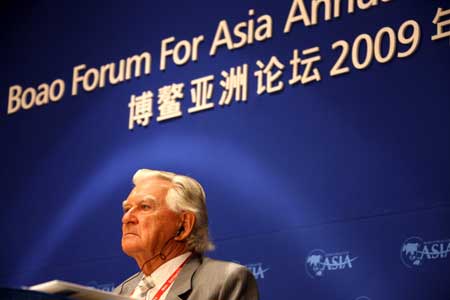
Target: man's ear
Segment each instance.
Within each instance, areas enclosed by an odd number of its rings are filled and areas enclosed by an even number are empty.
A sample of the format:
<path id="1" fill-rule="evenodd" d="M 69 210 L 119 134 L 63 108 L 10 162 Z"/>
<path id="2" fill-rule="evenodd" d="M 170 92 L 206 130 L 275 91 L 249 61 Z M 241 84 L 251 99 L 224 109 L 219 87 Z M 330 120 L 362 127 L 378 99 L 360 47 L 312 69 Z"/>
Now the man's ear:
<path id="1" fill-rule="evenodd" d="M 180 216 L 182 223 L 180 227 L 181 229 L 179 233 L 175 238 L 175 240 L 179 241 L 183 241 L 187 239 L 187 237 L 189 237 L 192 232 L 195 225 L 196 219 L 196 217 L 194 213 L 190 212 L 182 212 L 181 216 Z"/>

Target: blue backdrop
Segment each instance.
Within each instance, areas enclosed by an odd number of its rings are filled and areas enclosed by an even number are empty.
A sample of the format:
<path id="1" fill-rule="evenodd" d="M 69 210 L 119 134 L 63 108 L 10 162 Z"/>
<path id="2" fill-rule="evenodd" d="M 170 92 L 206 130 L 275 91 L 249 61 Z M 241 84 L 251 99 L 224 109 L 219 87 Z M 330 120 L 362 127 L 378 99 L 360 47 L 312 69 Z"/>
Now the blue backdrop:
<path id="1" fill-rule="evenodd" d="M 212 237 L 218 248 L 209 256 L 240 262 L 251 269 L 258 281 L 262 299 L 337 299 L 341 300 L 412 299 L 450 299 L 450 254 L 449 147 L 450 51 L 449 1 L 356 1 L 375 4 L 371 8 L 348 13 L 343 0 L 339 17 L 325 22 L 323 6 L 319 11 L 318 25 L 306 26 L 301 21 L 293 24 L 289 34 L 283 32 L 293 1 L 230 1 L 129 2 L 91 1 L 36 1 L 1 4 L 2 33 L 0 89 L 1 174 L 2 206 L 0 224 L 2 239 L 0 285 L 12 287 L 37 283 L 57 278 L 110 290 L 137 269 L 135 262 L 122 253 L 120 247 L 121 203 L 132 187 L 131 177 L 138 168 L 164 169 L 192 176 L 205 185 Z M 86 63 L 87 69 L 119 61 L 145 51 L 151 53 L 151 74 L 87 92 L 79 84 L 79 95 L 71 96 L 73 67 Z M 231 51 L 224 46 L 219 47 L 215 56 L 209 54 L 219 22 L 226 19 L 231 32 L 237 23 L 255 19 L 267 13 L 273 20 L 273 37 Z M 7 114 L 10 88 L 15 85 L 37 88 L 42 83 L 51 83 L 58 77 L 65 82 L 64 96 L 58 101 Z M 204 34 L 197 60 L 177 67 L 169 57 L 166 71 L 159 70 L 161 41 L 173 35 L 177 41 L 188 40 Z M 367 67 L 356 69 L 351 58 L 355 40 L 363 33 L 356 61 L 363 62 L 369 46 L 383 27 L 391 27 L 396 48 L 393 59 L 381 64 L 374 55 Z M 233 101 L 228 105 L 220 105 L 222 71 L 248 64 L 248 96 L 246 101 Z M 181 117 L 157 122 L 159 88 L 173 84 L 184 83 Z M 292 57 L 295 48 L 302 59 L 320 54 L 320 61 L 313 63 L 322 76 L 318 82 L 288 84 L 293 72 Z M 214 74 L 212 94 L 208 101 L 214 108 L 190 115 L 192 80 Z M 145 91 L 153 91 L 152 115 L 147 126 L 136 124 L 129 130 L 131 95 L 140 95 Z M 258 94 L 258 60 L 266 67 L 273 56 L 281 63 L 272 67 L 272 74 L 283 72 L 273 83 L 284 82 L 283 90 Z M 342 48 L 331 49 L 337 40 L 346 40 L 350 48 L 343 65 L 351 68 L 349 73 L 331 77 L 330 71 L 341 55 Z M 419 30 L 418 47 L 401 39 L 400 27 L 411 19 L 403 33 L 406 39 Z M 380 47 L 383 56 L 389 53 L 387 32 Z M 301 51 L 319 46 L 321 51 L 310 55 Z M 402 59 L 396 56 L 410 48 L 416 50 Z M 431 40 L 441 30 L 441 38 Z M 309 12 L 311 1 L 304 1 Z M 248 9 L 254 9 L 254 16 L 249 16 Z"/>

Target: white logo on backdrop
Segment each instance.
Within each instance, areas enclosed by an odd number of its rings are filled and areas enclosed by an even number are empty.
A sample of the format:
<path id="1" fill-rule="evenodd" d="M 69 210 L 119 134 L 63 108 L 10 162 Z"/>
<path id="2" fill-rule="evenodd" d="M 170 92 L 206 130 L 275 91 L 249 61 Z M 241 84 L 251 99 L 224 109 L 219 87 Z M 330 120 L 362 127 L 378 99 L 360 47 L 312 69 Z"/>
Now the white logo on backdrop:
<path id="1" fill-rule="evenodd" d="M 264 268 L 262 263 L 260 262 L 258 263 L 246 264 L 245 266 L 251 271 L 255 278 L 256 279 L 264 279 L 265 275 L 266 272 L 270 270 L 270 268 Z"/>
<path id="2" fill-rule="evenodd" d="M 86 286 L 93 287 L 93 288 L 109 292 L 112 292 L 114 289 L 114 283 L 98 283 L 95 281 L 91 281 L 87 283 Z"/>
<path id="3" fill-rule="evenodd" d="M 270 270 L 270 268 L 266 267 L 268 266 L 264 267 L 262 262 L 256 262 L 258 263 L 253 263 L 245 264 L 244 266 L 251 271 L 255 279 L 264 279 L 266 275 L 266 272 Z M 240 262 L 235 260 L 233 260 L 233 262 L 240 264 Z"/>
<path id="4" fill-rule="evenodd" d="M 427 261 L 443 260 L 447 258 L 450 251 L 450 239 L 441 240 L 425 241 L 420 237 L 415 236 L 409 238 L 404 241 L 401 247 L 400 253 L 400 257 L 404 265 L 410 268 L 419 267 L 423 265 Z"/>
<path id="5" fill-rule="evenodd" d="M 305 260 L 305 265 L 306 273 L 312 278 L 323 277 L 327 271 L 341 271 L 345 269 L 353 269 L 353 263 L 358 257 L 352 257 L 349 251 L 338 252 L 334 253 L 327 253 L 321 249 L 315 249 L 309 253 Z"/>

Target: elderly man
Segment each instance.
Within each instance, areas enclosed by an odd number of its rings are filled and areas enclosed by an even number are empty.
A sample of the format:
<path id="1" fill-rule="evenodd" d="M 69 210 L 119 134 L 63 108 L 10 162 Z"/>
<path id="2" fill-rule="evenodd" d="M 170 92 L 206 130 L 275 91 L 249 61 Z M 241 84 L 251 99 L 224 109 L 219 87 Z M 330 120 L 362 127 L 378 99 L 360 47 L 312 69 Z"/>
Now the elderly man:
<path id="1" fill-rule="evenodd" d="M 115 289 L 116 293 L 138 299 L 155 300 L 178 300 L 182 299 L 197 300 L 232 300 L 236 299 L 247 300 L 258 299 L 258 293 L 255 279 L 249 271 L 243 266 L 233 263 L 215 260 L 203 256 L 203 252 L 214 249 L 209 239 L 208 232 L 208 219 L 203 188 L 197 181 L 189 177 L 166 172 L 143 169 L 136 172 L 133 178 L 134 187 L 128 197 L 123 203 L 124 214 L 122 220 L 122 248 L 125 253 L 135 259 L 140 271 L 126 280 Z"/>

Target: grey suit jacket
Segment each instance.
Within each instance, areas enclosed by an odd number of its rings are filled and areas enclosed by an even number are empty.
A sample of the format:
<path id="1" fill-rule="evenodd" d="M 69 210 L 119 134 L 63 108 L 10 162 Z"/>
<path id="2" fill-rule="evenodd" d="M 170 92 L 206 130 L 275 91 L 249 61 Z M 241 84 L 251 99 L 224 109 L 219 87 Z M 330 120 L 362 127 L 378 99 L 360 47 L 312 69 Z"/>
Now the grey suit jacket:
<path id="1" fill-rule="evenodd" d="M 207 257 L 193 256 L 182 269 L 174 282 L 167 295 L 166 300 L 258 300 L 258 295 L 256 281 L 250 271 L 245 267 L 235 263 L 216 260 Z M 131 295 L 131 294 L 143 276 L 135 274 L 118 286 L 113 292 L 123 295 Z"/>

